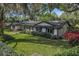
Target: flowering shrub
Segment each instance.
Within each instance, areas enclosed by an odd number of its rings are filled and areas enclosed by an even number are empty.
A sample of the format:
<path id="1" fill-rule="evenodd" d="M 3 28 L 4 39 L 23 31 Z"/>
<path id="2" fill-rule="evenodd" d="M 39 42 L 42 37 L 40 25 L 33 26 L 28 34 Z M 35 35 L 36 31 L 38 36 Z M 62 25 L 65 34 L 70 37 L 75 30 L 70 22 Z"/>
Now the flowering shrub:
<path id="1" fill-rule="evenodd" d="M 73 40 L 74 38 L 75 40 L 75 34 L 71 32 L 66 32 L 64 35 L 65 39 L 69 41 Z"/>
<path id="2" fill-rule="evenodd" d="M 65 39 L 69 41 L 68 42 L 72 44 L 74 42 L 78 42 L 79 40 L 79 32 L 66 32 L 64 35 Z"/>

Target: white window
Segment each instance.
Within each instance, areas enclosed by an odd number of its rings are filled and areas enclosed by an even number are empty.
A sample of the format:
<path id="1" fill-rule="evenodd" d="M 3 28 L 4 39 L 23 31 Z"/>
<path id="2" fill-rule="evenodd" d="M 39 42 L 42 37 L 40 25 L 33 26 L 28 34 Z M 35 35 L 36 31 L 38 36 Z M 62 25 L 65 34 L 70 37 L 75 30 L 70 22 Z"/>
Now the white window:
<path id="1" fill-rule="evenodd" d="M 42 28 L 42 32 L 46 32 L 46 28 Z"/>
<path id="2" fill-rule="evenodd" d="M 54 35 L 57 35 L 57 29 L 54 29 Z"/>

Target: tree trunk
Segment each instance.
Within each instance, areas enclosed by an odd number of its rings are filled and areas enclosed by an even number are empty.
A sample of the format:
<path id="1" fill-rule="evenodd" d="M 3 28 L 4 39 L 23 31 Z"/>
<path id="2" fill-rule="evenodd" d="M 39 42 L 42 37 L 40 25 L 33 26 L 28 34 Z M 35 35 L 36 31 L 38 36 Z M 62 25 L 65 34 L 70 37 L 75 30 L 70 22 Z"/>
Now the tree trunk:
<path id="1" fill-rule="evenodd" d="M 4 9 L 2 9 L 1 12 L 0 18 L 1 16 L 0 21 L 0 34 L 3 35 L 4 33 Z"/>
<path id="2" fill-rule="evenodd" d="M 0 21 L 0 33 L 2 36 L 4 32 L 3 31 L 3 21 Z"/>

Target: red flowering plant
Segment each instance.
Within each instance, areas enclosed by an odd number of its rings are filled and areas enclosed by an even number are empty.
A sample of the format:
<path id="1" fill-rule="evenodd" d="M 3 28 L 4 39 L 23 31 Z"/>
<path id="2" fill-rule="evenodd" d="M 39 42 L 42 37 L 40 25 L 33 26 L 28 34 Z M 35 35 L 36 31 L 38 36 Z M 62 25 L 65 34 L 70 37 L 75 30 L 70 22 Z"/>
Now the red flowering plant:
<path id="1" fill-rule="evenodd" d="M 71 32 L 66 32 L 64 35 L 65 39 L 69 41 L 73 40 L 74 38 L 75 40 L 75 34 Z"/>
<path id="2" fill-rule="evenodd" d="M 66 32 L 64 35 L 65 39 L 70 43 L 68 44 L 76 44 L 79 40 L 79 32 Z"/>

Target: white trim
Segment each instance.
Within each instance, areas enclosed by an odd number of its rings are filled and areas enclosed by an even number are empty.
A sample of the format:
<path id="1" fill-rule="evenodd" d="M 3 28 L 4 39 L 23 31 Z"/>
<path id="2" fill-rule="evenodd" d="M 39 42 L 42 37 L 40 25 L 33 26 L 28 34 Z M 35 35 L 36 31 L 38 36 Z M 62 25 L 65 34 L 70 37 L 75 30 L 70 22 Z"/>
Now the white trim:
<path id="1" fill-rule="evenodd" d="M 57 29 L 54 29 L 54 35 L 57 35 Z"/>

